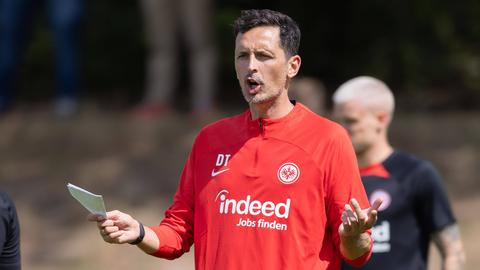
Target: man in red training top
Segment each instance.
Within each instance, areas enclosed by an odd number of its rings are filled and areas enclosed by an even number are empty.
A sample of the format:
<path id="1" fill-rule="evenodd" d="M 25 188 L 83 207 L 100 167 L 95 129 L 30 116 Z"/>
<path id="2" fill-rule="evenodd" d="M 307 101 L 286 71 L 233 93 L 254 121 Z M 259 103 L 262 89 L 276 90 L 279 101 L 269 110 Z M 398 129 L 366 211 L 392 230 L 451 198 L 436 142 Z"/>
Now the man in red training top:
<path id="1" fill-rule="evenodd" d="M 377 201 L 370 207 L 359 175 L 355 154 L 346 131 L 338 125 L 313 113 L 301 104 L 289 100 L 287 92 L 291 80 L 299 71 L 301 59 L 298 54 L 300 31 L 296 23 L 288 16 L 271 10 L 247 10 L 234 22 L 235 42 L 235 67 L 238 81 L 250 109 L 241 114 L 221 120 L 204 128 L 197 137 L 183 171 L 176 195 L 162 222 L 157 226 L 145 227 L 130 215 L 117 211 L 107 212 L 107 219 L 90 216 L 90 220 L 97 222 L 100 233 L 106 242 L 135 244 L 146 253 L 163 258 L 174 259 L 187 252 L 194 243 L 196 269 L 221 270 L 254 269 L 339 269 L 342 259 L 355 266 L 364 264 L 371 255 L 372 242 L 369 231 L 377 219 L 377 210 L 382 201 Z"/>

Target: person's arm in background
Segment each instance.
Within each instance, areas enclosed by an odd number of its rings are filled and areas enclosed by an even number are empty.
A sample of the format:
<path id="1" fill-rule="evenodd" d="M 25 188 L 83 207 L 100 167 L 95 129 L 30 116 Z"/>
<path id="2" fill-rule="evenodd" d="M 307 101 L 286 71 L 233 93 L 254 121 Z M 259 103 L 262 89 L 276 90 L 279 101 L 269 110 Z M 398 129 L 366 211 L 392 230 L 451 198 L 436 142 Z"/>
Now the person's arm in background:
<path id="1" fill-rule="evenodd" d="M 8 194 L 0 190 L 0 269 L 21 269 L 20 232 L 20 227 L 15 204 Z"/>
<path id="2" fill-rule="evenodd" d="M 452 224 L 434 233 L 433 233 L 432 237 L 435 244 L 439 250 L 442 258 L 442 270 L 459 270 L 464 269 L 465 263 L 465 255 L 463 246 L 458 226 L 457 224 Z"/>
<path id="3" fill-rule="evenodd" d="M 463 246 L 458 226 L 440 174 L 430 162 L 425 162 L 415 170 L 414 174 L 416 186 L 415 202 L 418 218 L 423 230 L 431 235 L 433 241 L 439 250 L 442 258 L 442 270 L 451 270 L 464 269 L 465 257 Z"/>
<path id="4" fill-rule="evenodd" d="M 6 214 L 6 210 L 2 207 L 0 207 L 0 212 L 1 210 L 0 217 L 0 255 L 2 252 L 6 241 L 7 233 L 7 227 L 8 217 Z"/>

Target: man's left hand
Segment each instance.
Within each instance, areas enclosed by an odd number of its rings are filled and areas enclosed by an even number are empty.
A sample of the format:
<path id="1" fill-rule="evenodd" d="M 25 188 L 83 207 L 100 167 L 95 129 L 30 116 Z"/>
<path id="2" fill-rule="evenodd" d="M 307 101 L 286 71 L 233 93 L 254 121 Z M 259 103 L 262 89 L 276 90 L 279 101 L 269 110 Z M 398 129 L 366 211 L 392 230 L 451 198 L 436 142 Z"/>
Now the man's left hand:
<path id="1" fill-rule="evenodd" d="M 339 227 L 339 233 L 341 237 L 351 237 L 358 236 L 373 227 L 377 220 L 378 210 L 382 202 L 380 199 L 375 200 L 372 206 L 366 209 L 361 209 L 361 208 L 358 202 L 355 198 L 350 199 L 350 204 L 346 204 L 344 210 L 342 214 L 342 223 Z"/>

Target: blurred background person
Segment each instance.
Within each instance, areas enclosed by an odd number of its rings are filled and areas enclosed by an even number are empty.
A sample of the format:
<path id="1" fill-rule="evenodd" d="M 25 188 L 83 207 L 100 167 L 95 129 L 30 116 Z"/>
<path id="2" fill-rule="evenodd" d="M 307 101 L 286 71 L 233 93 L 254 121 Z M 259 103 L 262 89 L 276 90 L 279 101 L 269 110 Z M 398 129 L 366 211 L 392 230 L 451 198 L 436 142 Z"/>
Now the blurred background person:
<path id="1" fill-rule="evenodd" d="M 0 225 L 0 269 L 5 270 L 17 270 L 21 269 L 20 246 L 20 227 L 15 206 L 13 201 L 7 193 L 0 191 L 0 218 L 1 216 Z"/>
<path id="2" fill-rule="evenodd" d="M 394 113 L 394 96 L 386 84 L 372 77 L 362 76 L 350 80 L 341 85 L 333 95 L 334 110 L 333 115 L 347 130 L 351 138 L 357 157 L 364 186 L 371 202 L 380 198 L 383 202 L 379 210 L 379 218 L 372 234 L 374 241 L 372 257 L 361 269 L 427 269 L 429 244 L 432 239 L 442 255 L 443 270 L 463 269 L 465 257 L 458 227 L 440 176 L 436 169 L 428 162 L 407 153 L 393 149 L 386 135 Z M 351 269 L 348 265 L 344 264 L 341 269 Z"/>
<path id="3" fill-rule="evenodd" d="M 326 114 L 326 102 L 325 97 L 326 89 L 324 85 L 320 80 L 313 77 L 300 77 L 292 80 L 290 87 L 289 93 L 290 99 L 296 100 L 305 105 L 311 110 L 316 113 L 323 116 Z"/>
<path id="4" fill-rule="evenodd" d="M 16 86 L 16 80 L 18 76 L 22 53 L 29 37 L 36 11 L 44 4 L 46 9 L 53 34 L 53 38 L 56 57 L 56 88 L 55 113 L 60 116 L 69 116 L 76 112 L 78 105 L 78 92 L 80 87 L 79 70 L 80 27 L 84 14 L 84 0 L 0 0 L 0 112 L 5 112 L 11 107 L 14 96 L 14 90 Z"/>
<path id="5" fill-rule="evenodd" d="M 214 8 L 212 0 L 180 0 L 176 1 L 166 0 L 142 0 L 141 4 L 149 49 L 147 63 L 146 88 L 143 100 L 134 110 L 134 115 L 141 117 L 152 117 L 159 116 L 172 111 L 174 91 L 178 85 L 180 72 L 179 67 L 180 62 L 179 50 L 184 45 L 188 55 L 188 63 L 189 82 L 191 90 L 191 99 L 190 103 L 192 114 L 197 117 L 202 117 L 208 115 L 212 109 L 216 84 L 216 59 L 213 18 Z"/>

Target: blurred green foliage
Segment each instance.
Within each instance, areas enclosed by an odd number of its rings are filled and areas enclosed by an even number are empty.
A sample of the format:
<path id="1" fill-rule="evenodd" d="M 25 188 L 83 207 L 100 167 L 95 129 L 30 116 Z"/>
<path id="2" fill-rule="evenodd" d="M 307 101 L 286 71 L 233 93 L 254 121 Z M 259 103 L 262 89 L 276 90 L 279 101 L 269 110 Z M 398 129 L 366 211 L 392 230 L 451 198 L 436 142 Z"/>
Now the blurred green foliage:
<path id="1" fill-rule="evenodd" d="M 291 3 L 285 2 L 284 9 L 291 10 L 290 14 L 301 23 L 303 35 L 302 53 L 304 57 L 304 72 L 324 79 L 332 92 L 342 81 L 361 74 L 376 76 L 386 81 L 395 92 L 403 108 L 436 109 L 450 108 L 455 109 L 468 109 L 479 108 L 480 98 L 480 2 L 475 0 L 454 1 L 412 0 L 377 1 L 331 1 L 314 4 Z"/>
<path id="2" fill-rule="evenodd" d="M 231 25 L 241 8 L 271 8 L 287 13 L 300 23 L 302 34 L 301 54 L 303 59 L 301 75 L 318 77 L 325 82 L 331 94 L 341 82 L 358 75 L 372 75 L 385 80 L 393 89 L 402 108 L 431 109 L 476 109 L 480 103 L 480 0 L 449 1 L 445 0 L 339 1 L 280 1 L 224 0 L 217 2 L 215 21 L 219 55 L 220 90 L 218 96 L 220 102 L 235 104 L 242 102 L 235 77 L 232 57 L 234 42 Z M 84 31 L 83 71 L 85 96 L 122 103 L 131 103 L 139 98 L 143 92 L 146 50 L 141 14 L 137 1 L 124 1 L 102 0 L 88 3 L 88 11 Z M 22 91 L 36 95 L 51 94 L 53 74 L 51 39 L 47 31 L 47 24 L 40 24 L 26 55 L 26 64 L 23 69 Z"/>

